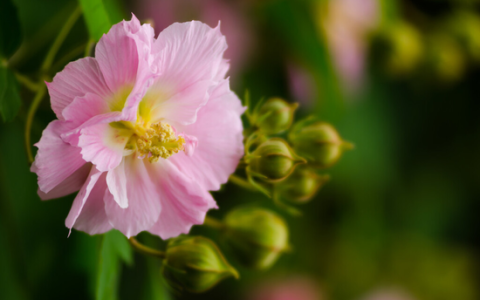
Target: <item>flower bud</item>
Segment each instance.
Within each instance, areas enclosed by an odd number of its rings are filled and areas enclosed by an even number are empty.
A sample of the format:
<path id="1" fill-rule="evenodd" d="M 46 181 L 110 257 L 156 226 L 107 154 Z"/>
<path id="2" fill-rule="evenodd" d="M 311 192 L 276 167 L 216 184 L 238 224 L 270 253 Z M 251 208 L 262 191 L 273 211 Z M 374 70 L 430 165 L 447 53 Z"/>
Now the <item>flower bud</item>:
<path id="1" fill-rule="evenodd" d="M 353 148 L 353 145 L 347 142 L 343 141 L 334 127 L 327 123 L 318 121 L 313 123 L 306 120 L 298 123 L 289 135 L 291 141 L 294 149 L 298 154 L 307 159 L 308 163 L 319 168 L 326 168 L 331 166 L 338 161 L 344 150 Z"/>
<path id="2" fill-rule="evenodd" d="M 238 273 L 233 267 L 229 265 L 216 245 L 210 240 L 204 237 L 196 236 L 197 237 L 182 236 L 172 240 L 168 244 L 162 272 L 168 284 L 176 290 L 184 290 L 194 293 L 201 293 L 211 288 L 223 279 L 231 276 L 238 278 Z"/>
<path id="3" fill-rule="evenodd" d="M 431 73 L 428 77 L 432 77 L 445 82 L 450 82 L 458 80 L 463 76 L 465 69 L 465 58 L 459 45 L 454 39 L 447 35 L 439 33 L 430 36 L 427 43 L 428 47 L 427 49 L 428 53 L 426 61 L 426 70 Z"/>
<path id="4" fill-rule="evenodd" d="M 256 114 L 255 118 L 256 118 L 255 122 L 259 129 L 264 133 L 268 135 L 281 133 L 289 129 L 293 121 L 295 111 L 299 104 L 295 103 L 291 104 L 287 102 L 280 98 L 269 98 L 260 108 Z"/>
<path id="5" fill-rule="evenodd" d="M 315 171 L 310 168 L 306 167 L 298 167 L 287 179 L 278 185 L 278 189 L 281 196 L 283 198 L 294 204 L 299 204 L 304 203 L 311 199 L 325 183 L 329 181 L 330 177 L 329 175 L 318 175 Z"/>
<path id="6" fill-rule="evenodd" d="M 479 64 L 480 60 L 480 18 L 477 14 L 470 11 L 464 10 L 466 11 L 458 11 L 452 14 L 451 17 L 446 20 L 446 31 L 452 35 L 459 43 L 470 60 Z"/>
<path id="7" fill-rule="evenodd" d="M 270 211 L 261 208 L 249 207 L 243 207 L 234 210 L 227 214 L 224 220 L 225 229 L 224 230 L 226 243 L 241 263 L 247 267 L 255 269 L 265 269 L 273 265 L 280 255 L 280 254 L 288 249 L 288 229 L 284 220 L 276 214 Z"/>
<path id="8" fill-rule="evenodd" d="M 268 182 L 278 182 L 283 180 L 289 176 L 293 171 L 298 163 L 305 163 L 304 159 L 296 155 L 294 152 L 284 140 L 279 138 L 272 138 L 263 142 L 257 147 L 248 160 L 249 166 L 248 171 L 251 175 L 259 177 Z"/>
<path id="9" fill-rule="evenodd" d="M 387 26 L 386 26 L 374 34 L 371 46 L 371 59 L 385 72 L 393 76 L 399 76 L 407 74 L 414 70 L 418 65 L 422 57 L 423 51 L 422 37 L 415 27 L 412 26 L 407 23 L 400 22 Z"/>

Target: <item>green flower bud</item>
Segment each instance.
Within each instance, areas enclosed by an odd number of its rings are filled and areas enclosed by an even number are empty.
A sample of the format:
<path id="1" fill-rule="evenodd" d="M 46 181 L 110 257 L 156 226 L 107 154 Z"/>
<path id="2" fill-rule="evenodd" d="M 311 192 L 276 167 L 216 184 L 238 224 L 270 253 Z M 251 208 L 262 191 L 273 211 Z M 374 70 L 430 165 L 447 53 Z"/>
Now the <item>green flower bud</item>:
<path id="1" fill-rule="evenodd" d="M 299 104 L 295 103 L 291 104 L 287 102 L 280 98 L 271 98 L 262 105 L 258 111 L 255 116 L 255 122 L 259 129 L 264 133 L 269 135 L 273 134 L 277 134 L 285 131 L 289 129 L 293 121 L 294 117 L 294 113 Z"/>
<path id="2" fill-rule="evenodd" d="M 170 286 L 177 290 L 184 290 L 194 293 L 201 293 L 213 287 L 221 280 L 230 276 L 237 278 L 239 277 L 238 273 L 233 267 L 229 265 L 216 245 L 210 240 L 204 237 L 196 236 L 197 237 L 182 236 L 170 241 L 167 248 L 162 271 L 165 279 Z"/>
<path id="3" fill-rule="evenodd" d="M 459 45 L 454 39 L 447 35 L 438 33 L 440 34 L 435 34 L 429 37 L 428 42 L 426 65 L 426 70 L 432 73 L 433 77 L 442 81 L 449 82 L 458 80 L 463 76 L 465 69 L 465 58 Z"/>
<path id="4" fill-rule="evenodd" d="M 290 202 L 295 204 L 299 204 L 304 203 L 311 199 L 325 183 L 329 181 L 330 177 L 329 175 L 318 175 L 315 171 L 308 167 L 299 167 L 284 181 L 278 185 L 278 189 L 281 196 Z"/>
<path id="5" fill-rule="evenodd" d="M 292 143 L 294 150 L 301 156 L 307 159 L 308 163 L 319 168 L 326 168 L 331 166 L 338 161 L 344 150 L 351 149 L 353 145 L 342 140 L 334 127 L 328 123 L 322 122 L 311 122 L 308 120 L 298 123 L 289 135 L 289 138 Z"/>
<path id="6" fill-rule="evenodd" d="M 458 11 L 452 15 L 446 22 L 446 29 L 451 35 L 455 37 L 457 41 L 463 49 L 463 51 L 467 54 L 468 58 L 477 63 L 480 62 L 480 17 L 476 14 L 470 11 Z"/>
<path id="7" fill-rule="evenodd" d="M 234 210 L 227 214 L 224 220 L 224 231 L 226 243 L 241 263 L 247 267 L 255 269 L 265 269 L 273 265 L 283 251 L 288 250 L 288 229 L 284 220 L 276 214 L 265 209 L 252 207 L 243 207 Z"/>
<path id="8" fill-rule="evenodd" d="M 298 164 L 305 163 L 304 159 L 296 155 L 294 152 L 284 140 L 279 138 L 272 138 L 266 141 L 265 141 L 259 145 L 247 160 L 249 166 L 248 171 L 251 175 L 259 177 L 268 182 L 278 182 L 283 180 L 290 175 Z"/>
<path id="9" fill-rule="evenodd" d="M 381 29 L 373 35 L 371 46 L 371 58 L 376 65 L 385 72 L 393 76 L 399 76 L 407 74 L 414 70 L 418 65 L 422 57 L 423 51 L 422 37 L 416 28 L 406 23 L 400 22 L 387 26 L 381 27 Z"/>

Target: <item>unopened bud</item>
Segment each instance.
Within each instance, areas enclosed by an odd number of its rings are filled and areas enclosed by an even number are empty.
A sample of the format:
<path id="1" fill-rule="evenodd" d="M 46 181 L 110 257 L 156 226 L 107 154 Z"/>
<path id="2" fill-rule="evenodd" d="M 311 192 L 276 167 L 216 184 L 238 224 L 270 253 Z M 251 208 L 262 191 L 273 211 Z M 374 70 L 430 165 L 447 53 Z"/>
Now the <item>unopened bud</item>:
<path id="1" fill-rule="evenodd" d="M 459 45 L 456 40 L 447 35 L 438 33 L 440 34 L 435 34 L 429 37 L 428 42 L 428 53 L 426 63 L 427 71 L 431 72 L 434 78 L 447 82 L 455 81 L 461 78 L 464 73 L 465 67 L 465 58 Z"/>
<path id="2" fill-rule="evenodd" d="M 168 284 L 173 288 L 180 291 L 184 290 L 194 293 L 201 293 L 211 288 L 223 279 L 231 276 L 238 278 L 238 272 L 227 262 L 218 248 L 212 241 L 204 237 L 196 236 L 197 237 L 181 236 L 181 237 L 171 240 L 167 246 L 166 255 L 163 266 L 162 272 Z"/>
<path id="3" fill-rule="evenodd" d="M 295 103 L 291 104 L 280 98 L 270 98 L 262 105 L 256 114 L 255 119 L 256 124 L 261 131 L 267 135 L 276 134 L 283 132 L 289 129 L 293 121 L 295 111 L 299 104 Z"/>
<path id="4" fill-rule="evenodd" d="M 338 161 L 344 151 L 344 150 L 353 148 L 353 145 L 347 142 L 343 141 L 334 127 L 328 123 L 317 121 L 319 122 L 301 122 L 297 124 L 289 135 L 289 139 L 291 140 L 294 150 L 301 156 L 307 159 L 308 163 L 319 168 L 326 168 L 331 166 Z"/>
<path id="5" fill-rule="evenodd" d="M 273 265 L 282 252 L 288 251 L 288 229 L 284 220 L 276 214 L 265 209 L 252 207 L 242 207 L 232 211 L 226 216 L 224 221 L 226 242 L 240 262 L 247 267 L 255 269 L 265 269 Z"/>
<path id="6" fill-rule="evenodd" d="M 383 27 L 379 31 L 374 34 L 371 45 L 371 58 L 376 65 L 385 72 L 393 76 L 399 76 L 407 74 L 414 70 L 418 65 L 422 57 L 423 51 L 422 37 L 416 28 L 407 23 L 401 22 Z"/>
<path id="7" fill-rule="evenodd" d="M 282 198 L 287 200 L 292 203 L 297 204 L 305 203 L 311 199 L 325 183 L 329 181 L 330 177 L 329 175 L 318 175 L 315 171 L 308 167 L 298 167 L 287 179 L 278 185 L 279 192 Z"/>
<path id="8" fill-rule="evenodd" d="M 251 158 L 248 159 L 249 166 L 248 171 L 252 173 L 251 175 L 259 177 L 268 182 L 278 182 L 283 180 L 290 175 L 298 164 L 307 162 L 304 159 L 296 155 L 294 151 L 290 147 L 283 139 L 277 138 L 271 138 L 259 145 L 251 155 Z"/>
<path id="9" fill-rule="evenodd" d="M 448 32 L 452 34 L 457 40 L 463 49 L 463 50 L 472 61 L 479 63 L 480 61 L 480 18 L 477 14 L 470 11 L 458 11 L 452 15 L 446 22 L 446 27 Z"/>

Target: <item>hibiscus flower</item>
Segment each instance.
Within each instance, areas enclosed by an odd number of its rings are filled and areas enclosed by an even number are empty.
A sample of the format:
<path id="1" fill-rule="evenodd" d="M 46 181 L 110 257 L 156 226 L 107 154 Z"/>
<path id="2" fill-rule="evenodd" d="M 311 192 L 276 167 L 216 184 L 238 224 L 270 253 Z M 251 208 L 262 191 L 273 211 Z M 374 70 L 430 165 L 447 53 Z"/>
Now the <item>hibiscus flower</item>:
<path id="1" fill-rule="evenodd" d="M 38 175 L 39 195 L 43 200 L 61 197 L 79 190 L 66 220 L 66 226 L 92 234 L 100 234 L 116 228 L 129 238 L 144 230 L 166 239 L 188 232 L 193 224 L 202 224 L 208 209 L 217 207 L 209 191 L 218 190 L 234 170 L 243 154 L 241 113 L 245 112 L 238 97 L 231 91 L 225 75 L 229 66 L 223 55 L 227 45 L 219 27 L 212 28 L 200 22 L 174 23 L 163 31 L 155 39 L 153 28 L 147 24 L 142 25 L 133 14 L 131 20 L 116 24 L 99 41 L 95 50 L 95 58 L 84 58 L 70 63 L 47 84 L 53 109 L 58 119 L 50 123 L 37 144 L 38 151 L 31 170 Z"/>

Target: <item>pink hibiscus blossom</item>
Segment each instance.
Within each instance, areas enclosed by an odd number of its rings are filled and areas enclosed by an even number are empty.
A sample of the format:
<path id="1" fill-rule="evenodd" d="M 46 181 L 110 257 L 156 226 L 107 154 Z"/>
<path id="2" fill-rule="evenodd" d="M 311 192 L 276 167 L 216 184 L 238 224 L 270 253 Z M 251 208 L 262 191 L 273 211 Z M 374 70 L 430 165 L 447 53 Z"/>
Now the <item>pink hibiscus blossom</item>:
<path id="1" fill-rule="evenodd" d="M 32 169 L 38 176 L 39 194 L 43 200 L 61 197 L 79 190 L 66 220 L 66 226 L 92 234 L 104 233 L 115 227 L 129 238 L 144 230 L 166 239 L 189 231 L 192 225 L 203 223 L 207 211 L 217 206 L 209 191 L 218 190 L 234 170 L 243 154 L 241 113 L 245 112 L 238 97 L 231 91 L 225 75 L 229 66 L 222 56 L 228 45 L 218 26 L 214 29 L 200 22 L 175 23 L 164 30 L 155 39 L 153 28 L 147 24 L 142 25 L 133 14 L 132 19 L 115 25 L 99 41 L 95 50 L 95 58 L 84 58 L 70 63 L 48 85 L 52 108 L 58 119 L 50 123 L 37 144 L 38 150 Z"/>
<path id="2" fill-rule="evenodd" d="M 320 21 L 325 29 L 327 38 L 335 65 L 343 82 L 350 92 L 355 92 L 362 86 L 365 74 L 366 51 L 368 39 L 367 36 L 379 24 L 379 5 L 377 0 L 336 0 L 328 2 L 328 10 L 325 15 Z"/>

